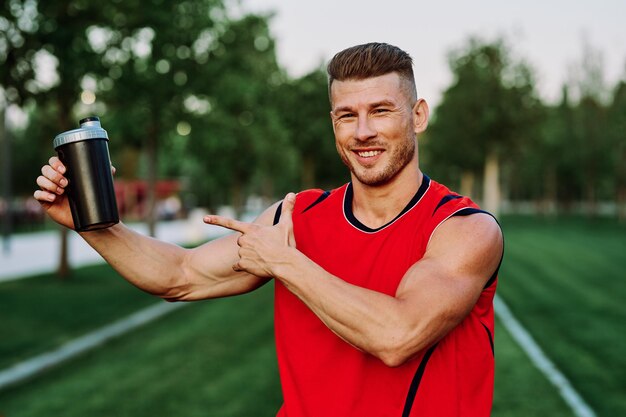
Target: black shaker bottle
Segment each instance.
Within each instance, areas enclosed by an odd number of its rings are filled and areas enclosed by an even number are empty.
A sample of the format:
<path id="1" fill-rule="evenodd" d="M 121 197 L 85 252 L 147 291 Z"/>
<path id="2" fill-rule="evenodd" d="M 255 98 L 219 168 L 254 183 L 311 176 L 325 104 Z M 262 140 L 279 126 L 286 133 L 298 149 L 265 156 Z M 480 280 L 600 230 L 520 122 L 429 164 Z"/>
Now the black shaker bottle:
<path id="1" fill-rule="evenodd" d="M 54 148 L 66 168 L 65 175 L 69 181 L 66 191 L 76 231 L 89 231 L 109 227 L 119 222 L 119 218 L 113 182 L 108 145 L 108 134 L 101 126 L 99 118 L 94 116 L 79 120 L 80 128 L 64 132 L 56 136 L 53 142 Z"/>

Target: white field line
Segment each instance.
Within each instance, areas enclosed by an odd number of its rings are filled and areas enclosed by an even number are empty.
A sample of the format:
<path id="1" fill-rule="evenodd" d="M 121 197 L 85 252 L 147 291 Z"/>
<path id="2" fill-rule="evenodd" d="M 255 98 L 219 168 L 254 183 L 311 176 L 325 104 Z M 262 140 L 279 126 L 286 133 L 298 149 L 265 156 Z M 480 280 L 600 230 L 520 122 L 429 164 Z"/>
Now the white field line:
<path id="1" fill-rule="evenodd" d="M 142 310 L 127 317 L 67 343 L 55 350 L 29 359 L 0 372 L 0 389 L 24 380 L 60 363 L 100 345 L 108 340 L 117 337 L 187 304 L 185 303 L 171 303 L 163 302 Z M 528 356 L 531 361 L 558 390 L 563 399 L 570 407 L 577 417 L 596 417 L 595 413 L 572 386 L 568 380 L 548 358 L 531 336 L 512 314 L 508 307 L 502 299 L 496 295 L 494 302 L 495 312 L 507 330 Z"/>
<path id="2" fill-rule="evenodd" d="M 127 332 L 152 321 L 159 317 L 188 304 L 186 303 L 173 303 L 161 302 L 157 304 L 143 309 L 126 317 L 64 344 L 57 349 L 18 363 L 0 372 L 0 389 L 22 381 L 38 374 L 49 368 L 98 346 L 111 339 L 122 335 Z"/>
<path id="3" fill-rule="evenodd" d="M 512 337 L 525 352 L 535 366 L 558 390 L 561 396 L 577 417 L 596 417 L 596 414 L 572 386 L 569 381 L 544 353 L 525 328 L 518 322 L 502 299 L 496 295 L 494 302 L 495 312 Z"/>

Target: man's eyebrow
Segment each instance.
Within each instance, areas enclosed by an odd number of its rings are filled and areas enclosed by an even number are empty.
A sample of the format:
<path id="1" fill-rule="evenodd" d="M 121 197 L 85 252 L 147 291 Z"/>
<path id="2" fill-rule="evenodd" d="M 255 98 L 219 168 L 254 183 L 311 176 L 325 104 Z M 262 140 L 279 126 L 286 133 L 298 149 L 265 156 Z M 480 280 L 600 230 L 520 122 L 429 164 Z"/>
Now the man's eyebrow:
<path id="1" fill-rule="evenodd" d="M 344 112 L 351 112 L 353 111 L 352 107 L 348 106 L 341 106 L 332 110 L 333 113 Z"/>
<path id="2" fill-rule="evenodd" d="M 369 104 L 369 108 L 388 107 L 397 107 L 396 103 L 390 100 L 383 100 Z M 333 113 L 346 112 L 353 112 L 354 110 L 352 107 L 348 106 L 341 106 L 332 110 Z"/>
<path id="3" fill-rule="evenodd" d="M 389 100 L 384 100 L 370 104 L 370 108 L 385 107 L 396 107 L 397 105 L 393 101 Z"/>

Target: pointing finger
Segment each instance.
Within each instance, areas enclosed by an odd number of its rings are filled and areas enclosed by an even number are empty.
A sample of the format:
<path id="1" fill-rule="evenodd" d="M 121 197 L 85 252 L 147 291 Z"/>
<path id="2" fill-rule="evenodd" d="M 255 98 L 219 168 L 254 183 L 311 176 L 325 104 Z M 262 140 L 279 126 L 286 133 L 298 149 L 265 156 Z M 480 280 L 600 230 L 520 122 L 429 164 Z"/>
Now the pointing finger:
<path id="1" fill-rule="evenodd" d="M 246 233 L 251 230 L 254 226 L 253 224 L 239 221 L 225 217 L 216 215 L 209 215 L 204 217 L 204 223 L 211 224 L 229 229 L 237 232 Z"/>

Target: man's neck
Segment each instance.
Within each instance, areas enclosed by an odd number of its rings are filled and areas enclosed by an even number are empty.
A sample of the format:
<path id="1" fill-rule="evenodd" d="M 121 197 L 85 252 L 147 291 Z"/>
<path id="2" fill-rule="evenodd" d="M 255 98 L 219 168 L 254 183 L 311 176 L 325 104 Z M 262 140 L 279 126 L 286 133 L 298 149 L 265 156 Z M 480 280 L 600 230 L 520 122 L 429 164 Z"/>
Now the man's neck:
<path id="1" fill-rule="evenodd" d="M 423 180 L 423 175 L 418 167 L 412 167 L 409 165 L 395 178 L 390 182 L 384 185 L 378 186 L 370 186 L 360 183 L 354 177 L 352 183 L 354 194 L 352 205 L 353 214 L 359 221 L 370 228 L 375 229 L 385 225 L 395 218 L 406 206 L 417 192 Z"/>

